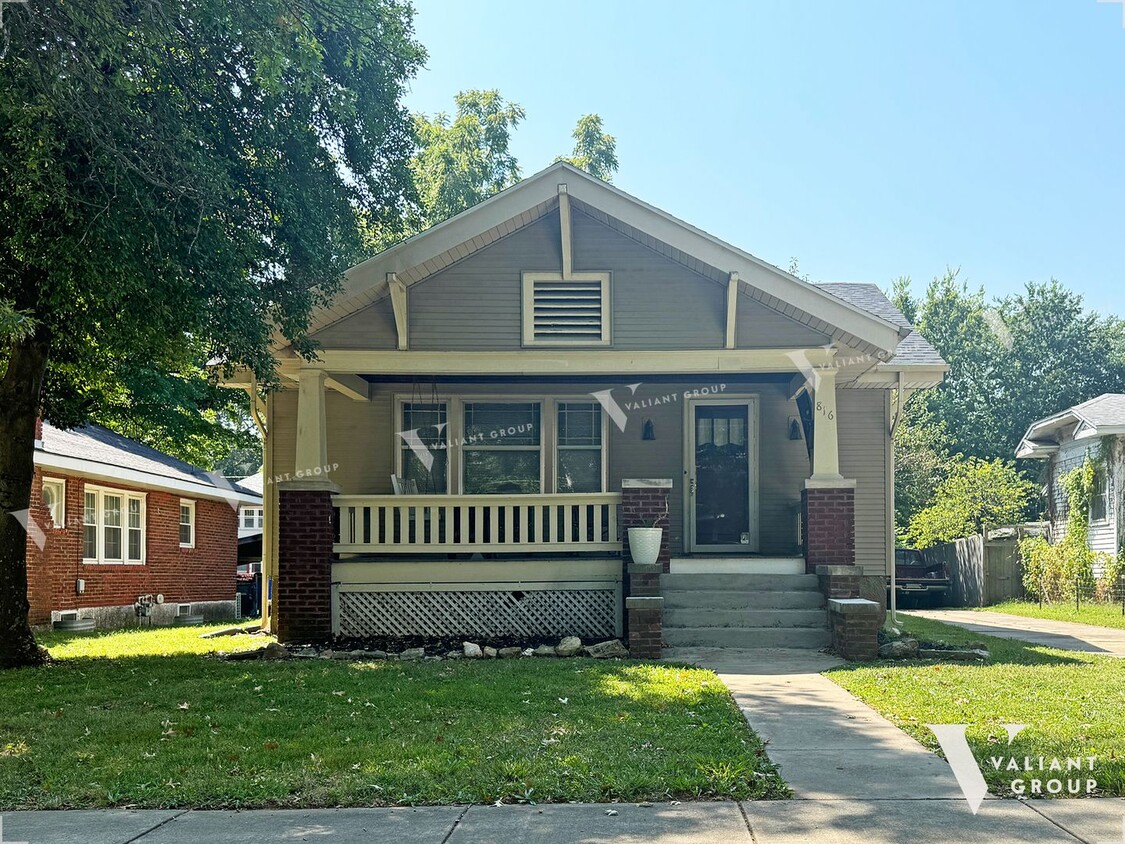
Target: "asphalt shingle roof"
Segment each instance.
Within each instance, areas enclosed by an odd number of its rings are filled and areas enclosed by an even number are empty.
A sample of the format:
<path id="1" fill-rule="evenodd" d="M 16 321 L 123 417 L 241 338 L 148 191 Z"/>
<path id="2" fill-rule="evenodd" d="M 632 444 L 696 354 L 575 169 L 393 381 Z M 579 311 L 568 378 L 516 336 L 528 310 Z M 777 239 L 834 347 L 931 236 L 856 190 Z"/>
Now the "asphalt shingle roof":
<path id="1" fill-rule="evenodd" d="M 204 470 L 98 425 L 92 424 L 69 430 L 62 430 L 43 422 L 42 448 L 37 450 L 48 455 L 57 455 L 145 473 L 161 479 L 198 484 L 216 489 L 221 485 Z"/>
<path id="2" fill-rule="evenodd" d="M 885 363 L 889 365 L 940 366 L 945 364 L 937 350 L 920 334 L 913 327 L 902 313 L 883 293 L 877 285 L 870 283 L 856 283 L 837 282 L 833 283 L 817 283 L 816 287 L 860 309 L 877 316 L 897 326 L 911 328 L 911 333 L 902 339 L 893 357 Z"/>
<path id="3" fill-rule="evenodd" d="M 1125 425 L 1125 394 L 1106 393 L 1074 406 L 1071 410 L 1095 427 Z"/>

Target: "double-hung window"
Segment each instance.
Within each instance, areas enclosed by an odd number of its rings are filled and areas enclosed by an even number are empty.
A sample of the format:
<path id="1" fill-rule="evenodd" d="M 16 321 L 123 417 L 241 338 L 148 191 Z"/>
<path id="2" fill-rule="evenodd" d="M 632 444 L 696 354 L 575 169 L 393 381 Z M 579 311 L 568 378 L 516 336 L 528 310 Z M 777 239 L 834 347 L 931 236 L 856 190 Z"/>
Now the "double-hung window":
<path id="1" fill-rule="evenodd" d="M 604 491 L 604 440 L 602 407 L 596 402 L 560 401 L 557 405 L 556 449 L 556 488 L 559 493 L 595 493 Z"/>
<path id="2" fill-rule="evenodd" d="M 542 492 L 542 433 L 541 404 L 536 401 L 507 402 L 487 401 L 470 401 L 463 404 L 464 423 L 463 429 L 462 468 L 463 490 L 465 494 L 533 494 Z"/>
<path id="3" fill-rule="evenodd" d="M 1099 465 L 1095 467 L 1091 492 L 1089 512 L 1089 522 L 1094 523 L 1106 521 L 1108 514 L 1108 486 L 1105 466 Z"/>
<path id="4" fill-rule="evenodd" d="M 65 481 L 60 479 L 44 479 L 42 483 L 42 501 L 47 508 L 54 527 L 60 528 L 65 526 Z"/>
<path id="5" fill-rule="evenodd" d="M 243 508 L 242 513 L 242 529 L 260 529 L 264 527 L 263 508 Z"/>
<path id="6" fill-rule="evenodd" d="M 83 560 L 87 563 L 113 563 L 142 564 L 145 560 L 145 494 L 97 487 L 86 486 L 84 490 L 83 523 Z"/>
<path id="7" fill-rule="evenodd" d="M 401 406 L 401 426 L 398 438 L 400 442 L 400 475 L 404 480 L 413 481 L 419 494 L 444 494 L 448 492 L 448 405 L 444 402 L 429 403 L 403 402 Z"/>
<path id="8" fill-rule="evenodd" d="M 179 507 L 179 544 L 181 548 L 195 548 L 195 524 L 196 506 L 194 501 L 181 499 Z"/>

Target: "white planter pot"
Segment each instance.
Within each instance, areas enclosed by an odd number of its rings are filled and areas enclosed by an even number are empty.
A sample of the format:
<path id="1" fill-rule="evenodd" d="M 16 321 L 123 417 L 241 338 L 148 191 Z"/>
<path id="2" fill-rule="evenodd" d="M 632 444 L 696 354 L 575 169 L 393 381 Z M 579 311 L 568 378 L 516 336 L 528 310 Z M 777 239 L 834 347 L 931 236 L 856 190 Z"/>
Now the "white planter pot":
<path id="1" fill-rule="evenodd" d="M 630 554 L 634 563 L 644 565 L 651 565 L 657 562 L 660 552 L 663 528 L 634 527 L 628 529 L 628 534 Z"/>

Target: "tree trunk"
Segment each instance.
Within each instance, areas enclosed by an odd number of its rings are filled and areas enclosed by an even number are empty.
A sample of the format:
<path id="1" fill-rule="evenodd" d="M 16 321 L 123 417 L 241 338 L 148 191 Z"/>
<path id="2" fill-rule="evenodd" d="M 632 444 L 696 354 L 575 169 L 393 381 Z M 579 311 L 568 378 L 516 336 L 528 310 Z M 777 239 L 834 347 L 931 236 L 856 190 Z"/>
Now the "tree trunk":
<path id="1" fill-rule="evenodd" d="M 41 393 L 48 357 L 49 341 L 39 333 L 30 338 L 12 343 L 5 373 L 0 382 L 0 668 L 39 665 L 47 660 L 46 652 L 37 646 L 28 621 L 29 604 L 27 596 L 27 521 L 34 468 L 34 440 Z"/>

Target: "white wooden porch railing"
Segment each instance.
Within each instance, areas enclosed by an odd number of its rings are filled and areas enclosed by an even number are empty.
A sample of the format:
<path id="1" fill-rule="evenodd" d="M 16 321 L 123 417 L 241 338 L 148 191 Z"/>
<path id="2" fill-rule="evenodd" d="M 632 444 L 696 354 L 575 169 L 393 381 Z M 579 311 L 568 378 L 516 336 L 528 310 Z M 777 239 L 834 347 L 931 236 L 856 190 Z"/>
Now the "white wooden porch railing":
<path id="1" fill-rule="evenodd" d="M 588 494 L 469 495 L 334 495 L 338 527 L 334 550 L 338 553 L 382 553 L 390 551 L 417 553 L 453 553 L 466 551 L 535 552 L 621 551 L 622 546 L 618 529 L 619 492 Z"/>

